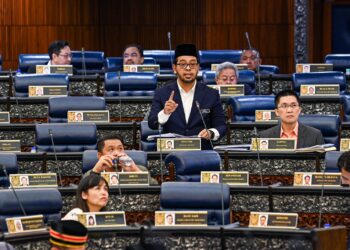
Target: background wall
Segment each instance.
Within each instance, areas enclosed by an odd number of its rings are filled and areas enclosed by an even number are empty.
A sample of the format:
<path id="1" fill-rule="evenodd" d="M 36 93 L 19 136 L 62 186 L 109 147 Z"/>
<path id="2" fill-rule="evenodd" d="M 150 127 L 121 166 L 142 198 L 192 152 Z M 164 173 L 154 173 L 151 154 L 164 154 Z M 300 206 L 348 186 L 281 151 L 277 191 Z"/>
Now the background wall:
<path id="1" fill-rule="evenodd" d="M 249 32 L 252 45 L 260 50 L 264 64 L 274 64 L 280 66 L 282 72 L 289 73 L 294 70 L 293 50 L 294 20 L 294 0 L 288 0 L 160 0 L 126 0 L 122 1 L 106 0 L 0 0 L 0 51 L 5 69 L 17 69 L 18 53 L 47 53 L 48 44 L 55 39 L 65 39 L 70 42 L 72 49 L 99 50 L 105 51 L 105 56 L 120 56 L 124 46 L 128 43 L 136 42 L 142 44 L 145 49 L 168 49 L 167 32 L 170 31 L 172 35 L 172 46 L 184 42 L 195 43 L 199 49 L 242 49 L 248 46 L 244 35 L 245 31 Z"/>

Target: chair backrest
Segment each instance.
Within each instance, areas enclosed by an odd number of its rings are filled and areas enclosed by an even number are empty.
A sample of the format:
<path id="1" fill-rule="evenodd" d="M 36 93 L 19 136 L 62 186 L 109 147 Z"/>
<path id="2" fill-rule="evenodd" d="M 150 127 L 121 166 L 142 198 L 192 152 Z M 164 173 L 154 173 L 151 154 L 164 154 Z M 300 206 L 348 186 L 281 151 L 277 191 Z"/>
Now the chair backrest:
<path id="1" fill-rule="evenodd" d="M 226 184 L 222 184 L 183 182 L 166 182 L 161 185 L 160 202 L 160 209 L 166 211 L 182 211 L 201 210 L 208 211 L 208 225 L 222 225 L 222 209 L 224 212 L 224 224 L 229 224 L 230 222 L 231 205 L 230 196 L 230 187 Z M 223 206 L 222 203 L 222 198 L 223 200 Z"/>
<path id="2" fill-rule="evenodd" d="M 167 50 L 144 50 L 144 57 L 148 57 L 155 58 L 153 59 L 157 62 L 155 63 L 160 65 L 160 71 L 161 73 L 172 72 L 172 61 L 174 58 L 174 52 L 172 49 L 171 51 Z"/>
<path id="3" fill-rule="evenodd" d="M 274 65 L 260 65 L 259 71 L 260 69 L 260 74 L 278 74 L 280 71 L 279 67 Z"/>
<path id="4" fill-rule="evenodd" d="M 330 143 L 334 144 L 339 150 L 339 146 L 340 124 L 340 119 L 338 115 L 302 115 L 299 117 L 299 121 L 304 124 L 309 126 L 312 127 L 319 129 L 324 137 L 325 143 Z"/>
<path id="5" fill-rule="evenodd" d="M 347 68 L 350 68 L 350 54 L 329 54 L 325 56 L 325 63 L 332 64 L 333 64 L 333 70 L 336 71 L 341 71 L 345 73 Z"/>
<path id="6" fill-rule="evenodd" d="M 157 87 L 157 78 L 156 74 L 152 73 L 134 73 L 124 72 L 120 73 L 120 78 L 118 72 L 109 72 L 105 74 L 105 95 L 108 96 L 153 96 L 154 92 Z"/>
<path id="7" fill-rule="evenodd" d="M 0 166 L 3 165 L 6 169 L 8 175 L 18 173 L 17 158 L 16 154 L 14 153 L 9 153 L 1 152 L 0 155 Z M 0 186 L 3 187 L 8 187 L 9 185 L 9 181 L 7 177 L 2 168 L 0 168 Z"/>
<path id="8" fill-rule="evenodd" d="M 54 123 L 67 122 L 67 111 L 72 110 L 77 110 L 75 111 L 84 110 L 106 110 L 106 105 L 104 97 L 88 96 L 70 96 L 68 97 L 50 97 L 48 101 L 49 110 L 48 115 L 48 120 L 50 123 Z"/>
<path id="9" fill-rule="evenodd" d="M 350 96 L 348 95 L 342 95 L 341 98 L 343 114 L 344 115 L 343 117 L 343 121 L 345 122 L 349 122 L 350 120 Z"/>
<path id="10" fill-rule="evenodd" d="M 273 110 L 275 109 L 274 96 L 258 96 L 252 95 L 250 96 L 238 96 L 229 98 L 228 103 L 232 108 L 233 115 L 232 116 L 232 122 L 249 121 L 255 121 L 255 110 Z"/>
<path id="11" fill-rule="evenodd" d="M 198 51 L 199 57 L 201 70 L 210 70 L 211 68 L 211 64 L 217 64 L 228 61 L 229 62 L 235 63 L 239 63 L 242 51 L 240 50 L 200 50 Z"/>
<path id="12" fill-rule="evenodd" d="M 208 150 L 204 150 L 200 151 L 182 151 L 169 153 L 166 157 L 164 161 L 166 165 L 173 163 L 175 167 L 176 177 L 175 177 L 177 181 L 181 181 L 198 182 L 200 181 L 200 175 L 201 171 L 219 171 L 221 164 L 221 159 L 219 155 L 216 151 Z"/>
<path id="13" fill-rule="evenodd" d="M 60 193 L 58 189 L 52 188 L 29 188 L 27 189 L 17 189 L 16 192 L 19 200 L 20 200 L 27 215 L 34 215 L 43 214 L 45 223 L 59 220 L 61 217 L 62 202 L 62 198 Z M 7 229 L 5 218 L 23 216 L 23 214 L 19 204 L 16 199 L 13 190 L 9 189 L 5 190 L 0 190 L 0 218 L 1 228 Z"/>
<path id="14" fill-rule="evenodd" d="M 105 69 L 106 67 L 106 72 L 114 72 L 123 71 L 123 57 L 107 57 L 105 62 L 106 64 Z M 156 64 L 156 62 L 154 58 L 150 57 L 144 57 L 144 64 Z"/>
<path id="15" fill-rule="evenodd" d="M 82 171 L 83 175 L 85 173 L 94 167 L 98 160 L 98 151 L 96 150 L 85 150 L 83 154 L 82 165 Z M 147 160 L 147 153 L 143 151 L 135 150 L 125 150 L 125 152 L 128 156 L 132 158 L 136 165 L 140 165 L 146 167 L 146 169 L 148 165 Z"/>
<path id="16" fill-rule="evenodd" d="M 68 75 L 62 74 L 49 74 L 45 75 L 29 74 L 17 74 L 14 79 L 14 82 L 15 96 L 20 97 L 28 97 L 28 87 L 31 86 L 50 86 L 54 85 L 65 86 L 67 87 L 67 92 L 69 89 L 69 82 Z"/>
<path id="17" fill-rule="evenodd" d="M 23 73 L 27 73 L 29 68 L 35 65 L 43 65 L 47 64 L 50 59 L 48 54 L 19 54 L 18 60 L 19 60 L 18 66 L 19 64 L 19 72 Z"/>
<path id="18" fill-rule="evenodd" d="M 300 86 L 302 85 L 329 84 L 339 84 L 340 88 L 340 93 L 343 94 L 346 90 L 346 79 L 345 75 L 341 72 L 334 71 L 330 71 L 328 72 L 322 72 L 300 73 L 294 73 L 293 76 L 293 86 L 295 91 L 299 94 L 300 92 Z"/>
<path id="19" fill-rule="evenodd" d="M 156 151 L 156 142 L 154 141 L 149 141 L 148 142 L 147 137 L 151 135 L 155 135 L 159 134 L 159 131 L 150 129 L 148 125 L 148 121 L 141 121 L 140 126 L 140 132 L 141 136 L 140 141 L 140 146 L 141 150 L 146 151 Z"/>
<path id="20" fill-rule="evenodd" d="M 78 74 L 85 74 L 83 73 L 90 74 L 103 73 L 104 71 L 105 58 L 104 57 L 104 52 L 100 51 L 72 51 L 72 59 L 71 63 L 75 69 L 76 69 Z"/>
<path id="21" fill-rule="evenodd" d="M 339 157 L 341 156 L 343 152 L 337 151 L 328 151 L 330 152 L 326 152 L 325 157 L 325 171 L 328 172 L 339 172 L 339 169 L 337 165 Z"/>
<path id="22" fill-rule="evenodd" d="M 53 152 L 52 138 L 54 142 L 56 152 L 82 152 L 86 150 L 92 149 L 96 149 L 97 141 L 97 132 L 96 125 L 87 123 L 82 124 L 72 123 L 71 124 L 65 123 L 53 123 L 49 124 L 36 124 L 35 128 L 36 136 L 36 145 L 39 152 Z M 50 133 L 52 137 L 51 139 Z"/>

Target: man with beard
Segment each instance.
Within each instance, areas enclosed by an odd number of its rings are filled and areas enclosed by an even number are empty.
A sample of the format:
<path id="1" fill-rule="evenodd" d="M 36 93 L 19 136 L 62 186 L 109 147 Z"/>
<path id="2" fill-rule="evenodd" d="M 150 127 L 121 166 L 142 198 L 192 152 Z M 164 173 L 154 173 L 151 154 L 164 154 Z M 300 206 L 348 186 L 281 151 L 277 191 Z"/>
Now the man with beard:
<path id="1" fill-rule="evenodd" d="M 126 65 L 142 65 L 144 61 L 143 49 L 140 45 L 136 44 L 130 44 L 126 46 L 123 53 L 123 64 Z"/>
<path id="2" fill-rule="evenodd" d="M 154 97 L 148 121 L 150 129 L 158 129 L 159 124 L 163 126 L 163 133 L 174 133 L 186 136 L 190 136 L 197 135 L 202 138 L 202 149 L 210 149 L 212 148 L 209 140 L 217 140 L 224 136 L 226 132 L 226 126 L 225 119 L 218 91 L 196 81 L 196 79 L 199 69 L 199 57 L 195 45 L 191 44 L 181 44 L 176 47 L 175 54 L 175 60 L 173 63 L 173 70 L 177 77 L 177 81 L 172 81 L 165 86 L 157 90 Z M 201 112 L 206 124 L 207 130 L 205 128 L 199 112 Z"/>

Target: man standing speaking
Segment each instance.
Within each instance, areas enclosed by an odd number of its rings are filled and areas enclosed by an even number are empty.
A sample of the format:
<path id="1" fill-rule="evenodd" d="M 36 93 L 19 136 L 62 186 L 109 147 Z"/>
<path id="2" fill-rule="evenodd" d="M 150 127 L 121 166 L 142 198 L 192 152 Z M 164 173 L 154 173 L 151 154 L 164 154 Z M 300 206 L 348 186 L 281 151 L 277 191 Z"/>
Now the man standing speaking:
<path id="1" fill-rule="evenodd" d="M 197 135 L 202 138 L 202 149 L 212 149 L 211 144 L 209 140 L 217 140 L 224 136 L 226 132 L 226 127 L 225 118 L 218 91 L 208 87 L 202 83 L 198 83 L 196 79 L 199 69 L 199 57 L 195 45 L 191 44 L 181 44 L 176 47 L 175 54 L 175 58 L 173 64 L 173 71 L 177 76 L 177 80 L 169 82 L 167 85 L 157 90 L 155 93 L 148 121 L 150 129 L 158 129 L 159 124 L 163 126 L 163 133 L 174 133 L 186 136 L 190 136 Z M 201 112 L 208 130 L 206 130 L 199 112 Z"/>

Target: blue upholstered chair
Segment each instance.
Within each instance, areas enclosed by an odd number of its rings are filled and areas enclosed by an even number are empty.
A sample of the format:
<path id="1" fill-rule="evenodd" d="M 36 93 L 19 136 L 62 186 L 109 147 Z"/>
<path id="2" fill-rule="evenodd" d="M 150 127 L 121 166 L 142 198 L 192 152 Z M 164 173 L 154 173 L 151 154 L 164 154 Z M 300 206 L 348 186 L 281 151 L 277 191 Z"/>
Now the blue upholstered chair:
<path id="1" fill-rule="evenodd" d="M 341 71 L 345 73 L 347 68 L 350 68 L 350 54 L 327 54 L 325 58 L 325 63 L 332 64 L 333 64 L 333 70 L 336 71 Z"/>
<path id="2" fill-rule="evenodd" d="M 50 59 L 48 54 L 20 54 L 18 58 L 19 60 L 19 64 L 18 62 L 19 68 L 19 72 L 23 73 L 27 73 L 30 67 L 34 66 L 35 65 L 46 65 Z"/>
<path id="3" fill-rule="evenodd" d="M 62 198 L 60 193 L 57 189 L 53 188 L 34 188 L 32 189 L 17 189 L 16 192 L 19 200 L 20 200 L 27 215 L 36 215 L 43 214 L 45 223 L 59 220 L 61 217 L 62 202 Z M 14 217 L 24 216 L 17 200 L 12 189 L 8 189 L 6 190 L 0 190 L 0 221 L 2 229 L 7 229 L 5 218 Z"/>
<path id="4" fill-rule="evenodd" d="M 100 51 L 84 51 L 82 54 L 82 51 L 72 51 L 72 59 L 71 63 L 75 69 L 76 69 L 78 74 L 99 74 L 104 73 L 104 65 L 105 63 L 104 52 Z"/>
<path id="5" fill-rule="evenodd" d="M 98 160 L 98 151 L 96 150 L 85 150 L 83 154 L 82 164 L 83 162 L 82 170 L 83 174 L 85 173 L 94 167 Z M 147 167 L 148 163 L 147 162 L 147 153 L 143 151 L 129 150 L 125 150 L 125 153 L 132 158 L 136 165 L 140 165 L 146 167 Z"/>
<path id="6" fill-rule="evenodd" d="M 140 146 L 141 150 L 146 151 L 155 151 L 157 150 L 156 143 L 155 141 L 147 141 L 147 137 L 151 135 L 155 135 L 159 134 L 159 131 L 157 130 L 150 129 L 150 127 L 148 125 L 148 121 L 142 121 L 140 124 L 140 134 L 141 132 Z"/>
<path id="7" fill-rule="evenodd" d="M 17 74 L 14 79 L 14 82 L 15 96 L 20 97 L 27 97 L 28 95 L 28 87 L 31 86 L 55 86 L 57 85 L 62 86 L 66 86 L 68 92 L 69 88 L 69 82 L 68 75 L 60 74 L 39 75 L 33 74 Z"/>
<path id="8" fill-rule="evenodd" d="M 67 122 L 67 111 L 71 110 L 72 111 L 77 110 L 75 111 L 86 110 L 105 110 L 106 106 L 105 99 L 101 97 L 91 96 L 70 96 L 68 97 L 50 97 L 48 101 L 49 110 L 48 119 L 49 123 L 54 123 Z"/>
<path id="9" fill-rule="evenodd" d="M 240 50 L 199 50 L 198 53 L 199 54 L 200 66 L 202 70 L 210 70 L 211 68 L 211 64 L 217 64 L 228 61 L 229 62 L 235 63 L 239 63 L 242 51 Z"/>
<path id="10" fill-rule="evenodd" d="M 337 163 L 339 158 L 342 154 L 344 152 L 336 151 L 328 151 L 330 152 L 326 152 L 325 157 L 325 171 L 328 172 L 339 172 L 339 167 L 338 169 Z"/>
<path id="11" fill-rule="evenodd" d="M 346 79 L 345 75 L 341 72 L 331 71 L 327 72 L 322 72 L 300 73 L 294 73 L 293 76 L 293 86 L 295 91 L 299 94 L 300 92 L 300 87 L 301 85 L 330 84 L 339 84 L 340 88 L 340 93 L 343 94 L 346 92 Z"/>
<path id="12" fill-rule="evenodd" d="M 344 114 L 343 119 L 344 122 L 349 122 L 350 120 L 350 96 L 348 95 L 342 95 L 341 98 L 342 106 L 343 116 Z"/>
<path id="13" fill-rule="evenodd" d="M 259 71 L 260 69 L 260 74 L 278 74 L 280 71 L 279 67 L 274 65 L 260 65 Z"/>
<path id="14" fill-rule="evenodd" d="M 0 154 L 0 186 L 3 187 L 8 187 L 9 185 L 9 181 L 4 172 L 2 166 L 5 167 L 8 175 L 13 174 L 18 174 L 17 157 L 15 153 L 7 153 L 3 152 L 1 153 Z"/>
<path id="15" fill-rule="evenodd" d="M 302 115 L 299 117 L 299 121 L 304 124 L 318 129 L 322 132 L 325 142 L 325 143 L 329 143 L 334 144 L 339 150 L 339 145 L 340 139 L 339 141 L 340 129 L 340 119 L 338 115 Z"/>
<path id="16" fill-rule="evenodd" d="M 65 123 L 53 123 L 49 124 L 36 124 L 35 128 L 36 136 L 36 144 L 38 152 L 54 152 L 51 138 L 50 133 L 51 132 L 54 141 L 56 152 L 82 152 L 86 150 L 92 149 L 96 149 L 97 141 L 97 132 L 96 125 L 87 123 L 82 124 L 72 123 L 71 124 Z"/>
<path id="17" fill-rule="evenodd" d="M 105 95 L 108 96 L 153 96 L 154 92 L 157 87 L 157 78 L 156 74 L 152 73 L 134 73 L 124 72 L 120 73 L 120 78 L 118 72 L 109 72 L 105 74 Z"/>
<path id="18" fill-rule="evenodd" d="M 175 175 L 176 181 L 181 181 L 200 182 L 200 175 L 201 171 L 220 171 L 221 159 L 219 155 L 216 151 L 208 150 L 203 150 L 201 151 L 183 151 L 173 152 L 167 155 L 164 161 L 166 165 L 174 164 L 175 170 Z"/>
<path id="19" fill-rule="evenodd" d="M 167 50 L 144 50 L 144 57 L 148 57 L 155 58 L 153 59 L 157 62 L 155 63 L 160 65 L 160 72 L 163 73 L 173 73 L 172 66 L 172 60 L 174 60 L 174 52 L 172 49 L 171 51 Z"/>
<path id="20" fill-rule="evenodd" d="M 182 182 L 166 182 L 161 185 L 160 202 L 160 209 L 164 211 L 189 211 L 193 210 L 197 211 L 200 210 L 208 211 L 208 225 L 222 225 L 222 210 L 224 213 L 224 224 L 230 224 L 231 220 L 230 216 L 231 210 L 230 189 L 227 184 L 220 184 L 204 183 Z M 224 203 L 222 208 L 222 195 Z"/>
<path id="21" fill-rule="evenodd" d="M 107 57 L 105 62 L 106 64 L 105 69 L 106 67 L 106 72 L 112 72 L 123 71 L 123 57 Z M 154 58 L 150 57 L 144 57 L 144 64 L 156 64 L 156 62 Z"/>
<path id="22" fill-rule="evenodd" d="M 231 106 L 232 110 L 232 122 L 249 121 L 255 121 L 255 110 L 273 110 L 275 109 L 274 96 L 255 96 L 251 95 L 253 96 L 240 96 L 232 97 L 228 100 L 228 104 Z"/>

